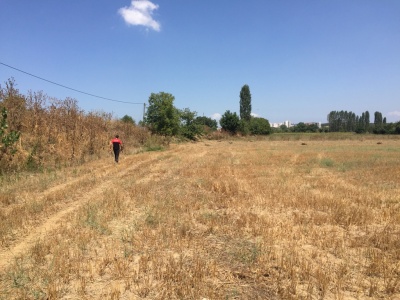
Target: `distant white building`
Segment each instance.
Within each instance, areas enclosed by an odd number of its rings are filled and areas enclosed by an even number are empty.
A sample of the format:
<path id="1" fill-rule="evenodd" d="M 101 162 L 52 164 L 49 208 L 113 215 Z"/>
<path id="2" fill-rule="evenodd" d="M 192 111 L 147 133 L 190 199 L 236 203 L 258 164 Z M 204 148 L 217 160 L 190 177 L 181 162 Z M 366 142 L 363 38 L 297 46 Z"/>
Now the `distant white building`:
<path id="1" fill-rule="evenodd" d="M 270 123 L 271 127 L 275 128 L 279 128 L 280 126 L 284 125 L 289 128 L 290 126 L 291 128 L 292 124 L 291 122 L 287 120 L 287 121 L 282 122 L 278 123 L 272 123 L 271 124 Z"/>
<path id="2" fill-rule="evenodd" d="M 297 125 L 298 124 L 293 124 L 289 121 L 287 120 L 283 122 L 278 123 L 280 122 L 274 123 L 270 123 L 270 126 L 274 128 L 278 128 L 283 125 L 284 125 L 288 128 L 292 127 Z M 322 126 L 321 122 L 302 122 L 306 125 L 317 125 L 320 129 Z"/>

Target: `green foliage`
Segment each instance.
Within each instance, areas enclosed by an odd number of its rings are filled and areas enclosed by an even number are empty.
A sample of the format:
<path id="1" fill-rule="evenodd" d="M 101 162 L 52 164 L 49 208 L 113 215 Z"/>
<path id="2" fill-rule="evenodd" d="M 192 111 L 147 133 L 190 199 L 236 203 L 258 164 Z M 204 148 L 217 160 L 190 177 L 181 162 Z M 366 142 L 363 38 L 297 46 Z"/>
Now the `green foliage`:
<path id="1" fill-rule="evenodd" d="M 7 132 L 8 125 L 7 122 L 7 118 L 8 114 L 6 108 L 2 108 L 1 112 L 0 127 L 0 138 L 1 142 L 0 147 L 1 151 L 1 155 L 7 153 L 9 150 L 11 154 L 15 154 L 16 150 L 13 145 L 19 140 L 20 134 L 20 133 L 15 131 L 11 131 Z"/>
<path id="2" fill-rule="evenodd" d="M 331 111 L 328 116 L 329 128 L 329 132 L 348 132 L 363 133 L 372 132 L 376 134 L 396 134 L 396 124 L 390 123 L 386 123 L 386 117 L 383 117 L 381 112 L 377 111 L 374 114 L 374 121 L 373 126 L 370 122 L 370 115 L 368 111 L 363 112 L 359 117 L 354 112 L 340 111 Z"/>
<path id="3" fill-rule="evenodd" d="M 256 117 L 254 117 L 250 119 L 249 126 L 250 133 L 254 135 L 267 135 L 271 133 L 271 127 L 269 122 L 267 119 Z"/>
<path id="4" fill-rule="evenodd" d="M 364 133 L 370 131 L 370 115 L 368 111 L 363 112 L 361 116 L 357 116 L 354 112 L 340 111 L 332 111 L 328 114 L 329 130 L 331 132 L 349 132 Z M 382 114 L 378 112 L 375 112 L 375 128 L 380 128 L 380 125 L 384 123 L 382 118 Z"/>
<path id="5" fill-rule="evenodd" d="M 240 120 L 238 115 L 234 111 L 233 113 L 228 110 L 222 115 L 222 116 L 220 120 L 220 124 L 222 128 L 223 129 L 232 134 L 238 133 L 236 132 L 238 131 L 240 124 Z"/>
<path id="6" fill-rule="evenodd" d="M 240 132 L 244 135 L 267 135 L 271 133 L 271 127 L 269 122 L 267 119 L 256 117 L 250 117 L 252 118 L 248 121 L 240 118 L 239 127 Z"/>
<path id="7" fill-rule="evenodd" d="M 301 122 L 292 128 L 293 133 L 294 132 L 319 132 L 320 130 L 317 124 L 314 123 L 310 124 L 306 124 L 302 122 Z"/>
<path id="8" fill-rule="evenodd" d="M 271 127 L 271 133 L 277 134 L 278 133 L 289 133 L 293 132 L 294 127 L 287 127 L 289 126 L 282 124 L 284 125 L 282 125 L 278 127 Z"/>
<path id="9" fill-rule="evenodd" d="M 249 135 L 251 133 L 250 130 L 250 121 L 248 121 L 244 119 L 240 119 L 239 124 L 239 130 L 241 133 L 241 134 L 245 135 Z"/>
<path id="10" fill-rule="evenodd" d="M 374 114 L 374 122 L 373 133 L 378 134 L 382 134 L 386 133 L 384 128 L 384 124 L 382 114 L 381 112 L 376 111 Z"/>
<path id="11" fill-rule="evenodd" d="M 197 124 L 209 127 L 210 129 L 214 131 L 217 130 L 218 126 L 218 122 L 215 120 L 208 117 L 203 116 L 199 116 L 195 118 L 194 122 Z"/>
<path id="12" fill-rule="evenodd" d="M 373 133 L 378 134 L 400 134 L 400 122 L 396 122 L 398 123 L 384 123 L 380 126 L 378 128 L 374 128 L 373 131 Z"/>
<path id="13" fill-rule="evenodd" d="M 245 121 L 250 121 L 251 117 L 251 95 L 250 90 L 248 85 L 247 84 L 243 86 L 240 92 L 240 119 L 247 120 Z"/>
<path id="14" fill-rule="evenodd" d="M 358 122 L 359 117 L 354 114 L 356 113 L 344 111 L 331 111 L 329 114 L 327 119 L 329 123 L 329 128 L 330 132 L 353 132 L 356 130 Z"/>
<path id="15" fill-rule="evenodd" d="M 195 122 L 196 118 L 196 112 L 193 112 L 188 109 L 190 108 L 186 108 L 180 111 L 180 118 L 181 122 L 180 129 L 180 134 L 184 137 L 191 140 L 195 140 L 197 137 L 202 135 L 203 133 L 203 126 Z"/>
<path id="16" fill-rule="evenodd" d="M 369 131 L 370 123 L 370 115 L 368 111 L 367 110 L 364 114 L 364 126 L 367 133 Z"/>
<path id="17" fill-rule="evenodd" d="M 357 117 L 357 125 L 355 131 L 357 133 L 364 133 L 369 132 L 370 122 L 369 113 L 367 110 L 365 113 L 364 111 L 360 117 Z"/>
<path id="18" fill-rule="evenodd" d="M 121 119 L 122 122 L 135 125 L 135 121 L 134 120 L 131 116 L 127 115 L 124 115 Z"/>
<path id="19" fill-rule="evenodd" d="M 146 125 L 150 128 L 151 132 L 165 136 L 173 136 L 177 134 L 179 130 L 180 123 L 179 116 L 179 111 L 175 108 L 173 104 L 174 100 L 174 96 L 168 93 L 161 92 L 157 94 L 152 93 L 148 99 L 149 104 L 146 115 L 145 120 Z"/>
<path id="20" fill-rule="evenodd" d="M 280 130 L 283 132 L 288 132 L 289 131 L 289 127 L 288 129 L 287 125 L 284 124 L 280 126 Z"/>

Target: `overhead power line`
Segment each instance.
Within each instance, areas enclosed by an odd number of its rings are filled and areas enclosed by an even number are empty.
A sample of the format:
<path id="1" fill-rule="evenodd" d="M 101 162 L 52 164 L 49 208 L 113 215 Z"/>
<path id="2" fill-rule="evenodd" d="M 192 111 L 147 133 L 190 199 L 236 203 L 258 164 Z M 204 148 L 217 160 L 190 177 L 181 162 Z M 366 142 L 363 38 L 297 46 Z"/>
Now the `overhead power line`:
<path id="1" fill-rule="evenodd" d="M 104 100 L 116 102 L 128 104 L 138 104 L 142 105 L 146 103 L 137 103 L 125 101 L 117 100 L 104 97 L 85 92 L 80 90 L 69 87 L 52 81 L 35 75 L 19 69 L 1 62 L 0 63 L 0 64 L 7 67 L 15 70 L 28 75 L 39 79 L 50 83 L 76 92 L 90 96 L 102 99 Z"/>

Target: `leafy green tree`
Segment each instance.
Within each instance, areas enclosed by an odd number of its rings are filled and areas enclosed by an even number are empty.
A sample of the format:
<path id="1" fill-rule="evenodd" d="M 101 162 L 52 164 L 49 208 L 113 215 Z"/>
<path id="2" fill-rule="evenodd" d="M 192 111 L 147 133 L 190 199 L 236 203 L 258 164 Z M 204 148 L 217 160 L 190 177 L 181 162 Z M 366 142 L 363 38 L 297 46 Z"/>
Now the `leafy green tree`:
<path id="1" fill-rule="evenodd" d="M 364 127 L 365 121 L 365 113 L 361 113 L 363 114 L 357 118 L 357 124 L 355 132 L 358 133 L 365 133 L 365 125 Z"/>
<path id="2" fill-rule="evenodd" d="M 331 111 L 328 116 L 329 128 L 330 132 L 350 132 L 355 130 L 357 126 L 357 121 L 355 113 L 351 112 L 343 111 Z"/>
<path id="3" fill-rule="evenodd" d="M 122 122 L 125 123 L 131 124 L 135 125 L 136 124 L 134 119 L 130 116 L 128 115 L 124 115 L 121 119 Z"/>
<path id="4" fill-rule="evenodd" d="M 250 121 L 251 117 L 251 95 L 249 87 L 246 83 L 242 88 L 240 92 L 240 119 L 247 120 L 245 121 Z"/>
<path id="5" fill-rule="evenodd" d="M 212 130 L 217 130 L 218 126 L 218 122 L 215 120 L 208 117 L 203 116 L 199 116 L 193 121 L 197 124 L 209 127 Z"/>
<path id="6" fill-rule="evenodd" d="M 367 132 L 369 131 L 370 123 L 370 115 L 368 111 L 366 111 L 365 114 L 365 125 L 364 123 L 365 131 Z"/>
<path id="7" fill-rule="evenodd" d="M 385 123 L 384 125 L 381 133 L 384 134 L 400 134 L 400 122 L 396 122 L 398 123 Z"/>
<path id="8" fill-rule="evenodd" d="M 364 111 L 358 119 L 357 125 L 355 131 L 357 133 L 365 133 L 369 131 L 370 123 L 370 116 L 368 111 L 365 112 Z"/>
<path id="9" fill-rule="evenodd" d="M 174 107 L 173 103 L 175 99 L 173 95 L 168 93 L 161 92 L 156 94 L 154 93 L 151 94 L 148 101 L 149 103 L 147 111 L 145 118 L 145 123 L 150 129 L 152 133 L 154 133 L 166 136 L 173 136 L 177 134 L 180 126 L 179 111 Z"/>
<path id="10" fill-rule="evenodd" d="M 307 131 L 307 127 L 305 123 L 303 122 L 299 122 L 298 124 L 294 126 L 293 130 L 295 131 L 293 132 L 305 132 Z"/>
<path id="11" fill-rule="evenodd" d="M 302 122 L 300 122 L 295 126 L 293 127 L 293 131 L 296 132 L 317 132 L 321 131 L 317 124 L 313 123 L 309 124 L 306 124 Z"/>
<path id="12" fill-rule="evenodd" d="M 239 123 L 239 127 L 238 132 L 239 130 L 242 135 L 247 135 L 251 134 L 250 129 L 250 121 L 248 121 L 244 119 L 240 119 Z"/>
<path id="13" fill-rule="evenodd" d="M 180 122 L 181 120 L 180 129 L 180 134 L 186 138 L 190 139 L 191 140 L 195 140 L 199 135 L 200 137 L 203 133 L 203 127 L 202 125 L 195 122 L 197 113 L 195 112 L 190 111 L 189 108 L 186 108 L 180 111 Z"/>
<path id="14" fill-rule="evenodd" d="M 280 126 L 281 131 L 284 132 L 288 132 L 289 129 L 288 129 L 287 125 L 283 124 Z"/>
<path id="15" fill-rule="evenodd" d="M 377 134 L 380 133 L 384 133 L 384 126 L 382 114 L 381 112 L 376 111 L 374 114 L 374 125 L 373 132 Z"/>
<path id="16" fill-rule="evenodd" d="M 383 120 L 382 113 L 377 111 L 374 114 L 374 124 L 375 126 L 383 124 Z"/>
<path id="17" fill-rule="evenodd" d="M 250 119 L 249 126 L 250 133 L 254 135 L 267 135 L 271 133 L 271 127 L 269 122 L 267 119 L 256 117 L 254 117 Z"/>
<path id="18" fill-rule="evenodd" d="M 223 129 L 233 134 L 237 133 L 238 130 L 240 125 L 240 120 L 238 115 L 234 111 L 233 113 L 228 110 L 222 115 L 222 116 L 220 120 L 220 124 L 222 128 Z"/>

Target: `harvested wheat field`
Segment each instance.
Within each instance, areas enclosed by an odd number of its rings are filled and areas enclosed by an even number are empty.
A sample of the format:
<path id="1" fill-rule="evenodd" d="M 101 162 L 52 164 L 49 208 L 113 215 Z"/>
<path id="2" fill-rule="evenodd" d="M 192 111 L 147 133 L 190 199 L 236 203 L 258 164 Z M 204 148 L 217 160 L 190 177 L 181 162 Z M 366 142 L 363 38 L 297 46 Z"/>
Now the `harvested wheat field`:
<path id="1" fill-rule="evenodd" d="M 400 299 L 400 139 L 383 140 L 299 141 L 261 141 L 239 140 L 208 141 L 170 146 L 169 150 L 124 155 L 117 166 L 111 158 L 88 163 L 82 166 L 34 174 L 15 175 L 1 178 L 0 201 L 0 299 L 390 299 Z"/>

